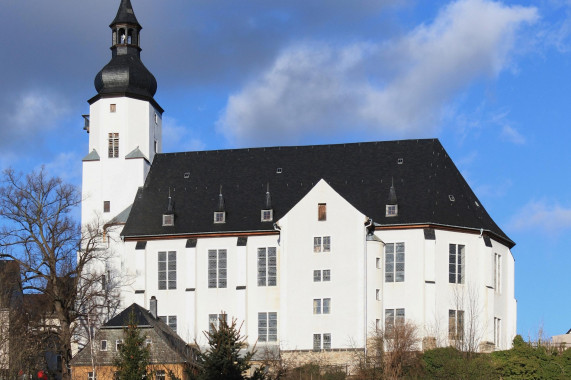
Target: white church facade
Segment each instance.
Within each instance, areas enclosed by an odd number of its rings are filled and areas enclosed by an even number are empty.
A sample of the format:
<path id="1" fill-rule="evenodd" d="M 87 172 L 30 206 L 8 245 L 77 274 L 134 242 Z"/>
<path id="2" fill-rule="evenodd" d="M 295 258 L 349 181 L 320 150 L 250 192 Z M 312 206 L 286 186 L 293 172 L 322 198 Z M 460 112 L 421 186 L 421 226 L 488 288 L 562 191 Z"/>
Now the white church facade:
<path id="1" fill-rule="evenodd" d="M 404 320 L 416 326 L 423 343 L 449 345 L 474 325 L 480 349 L 509 349 L 516 332 L 516 301 L 514 297 L 514 258 L 510 250 L 516 244 L 495 224 L 437 139 L 169 153 L 162 153 L 161 132 L 162 109 L 154 99 L 156 80 L 140 61 L 139 25 L 129 0 L 123 0 L 112 24 L 112 59 L 95 78 L 97 95 L 89 100 L 89 151 L 83 161 L 83 225 L 97 218 L 108 224 L 107 239 L 113 258 L 98 268 L 130 279 L 121 292 L 121 306 L 126 307 L 135 302 L 148 309 L 158 304 L 158 313 L 187 342 L 205 343 L 203 332 L 223 314 L 244 323 L 242 330 L 249 342 L 292 350 L 345 350 L 364 347 L 376 329 L 387 329 Z"/>

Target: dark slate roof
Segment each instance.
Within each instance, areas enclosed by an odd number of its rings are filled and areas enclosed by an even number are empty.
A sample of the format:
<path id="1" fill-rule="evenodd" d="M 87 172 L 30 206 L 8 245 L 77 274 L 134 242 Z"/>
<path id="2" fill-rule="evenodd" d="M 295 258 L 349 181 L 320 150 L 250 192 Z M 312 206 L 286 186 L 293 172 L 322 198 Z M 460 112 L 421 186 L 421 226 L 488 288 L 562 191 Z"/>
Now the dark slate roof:
<path id="1" fill-rule="evenodd" d="M 121 327 L 125 327 L 129 325 L 131 313 L 134 313 L 136 323 L 139 327 L 148 326 L 152 326 L 155 319 L 150 313 L 149 311 L 143 308 L 139 304 L 133 303 L 127 308 L 106 323 L 105 323 L 103 327 L 112 328 Z"/>
<path id="2" fill-rule="evenodd" d="M 110 26 L 117 24 L 132 24 L 140 27 L 138 21 L 135 16 L 133 8 L 130 0 L 121 0 L 119 8 L 115 18 Z"/>
<path id="3" fill-rule="evenodd" d="M 157 154 L 143 188 L 139 189 L 132 210 L 122 233 L 125 237 L 132 237 L 226 232 L 273 231 L 273 223 L 260 221 L 260 210 L 264 207 L 268 185 L 271 192 L 274 221 L 279 220 L 322 179 L 357 209 L 374 220 L 377 225 L 388 226 L 427 224 L 458 227 L 486 231 L 511 247 L 515 245 L 490 217 L 437 139 L 425 139 L 310 146 L 299 146 Z M 226 218 L 226 224 L 213 224 L 213 213 L 218 205 L 220 185 L 223 190 Z M 398 216 L 391 217 L 384 216 L 392 182 L 398 197 Z M 175 226 L 162 227 L 162 215 L 167 208 L 169 191 L 174 200 Z"/>
<path id="4" fill-rule="evenodd" d="M 191 351 L 188 345 L 171 328 L 158 318 L 153 317 L 150 312 L 137 304 L 133 303 L 119 314 L 104 324 L 98 334 L 97 339 L 109 339 L 112 337 L 121 338 L 116 332 L 120 331 L 128 325 L 130 321 L 130 314 L 134 312 L 136 322 L 139 329 L 143 331 L 151 329 L 153 330 L 170 351 L 170 353 L 160 349 L 161 352 L 156 352 L 151 355 L 151 364 L 163 363 L 182 363 L 192 361 Z M 90 350 L 87 345 L 72 360 L 72 366 L 92 365 Z M 102 358 L 104 363 L 110 364 L 114 362 L 115 351 L 109 350 L 106 357 Z M 158 343 L 153 340 L 153 347 L 161 347 Z M 151 348 L 152 352 L 155 348 Z"/>

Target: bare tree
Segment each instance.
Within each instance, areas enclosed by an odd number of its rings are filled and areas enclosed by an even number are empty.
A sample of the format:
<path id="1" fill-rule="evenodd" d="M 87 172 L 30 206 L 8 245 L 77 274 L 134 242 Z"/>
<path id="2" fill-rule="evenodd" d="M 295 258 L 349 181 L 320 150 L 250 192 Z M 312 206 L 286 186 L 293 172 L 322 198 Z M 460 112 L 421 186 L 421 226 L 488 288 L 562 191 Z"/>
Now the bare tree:
<path id="1" fill-rule="evenodd" d="M 449 310 L 449 341 L 457 349 L 466 353 L 470 357 L 475 353 L 479 351 L 479 346 L 483 333 L 480 320 L 481 312 L 480 300 L 477 292 L 474 286 L 469 284 L 459 287 L 455 287 L 453 294 L 453 303 L 456 310 Z"/>
<path id="2" fill-rule="evenodd" d="M 418 364 L 419 341 L 416 325 L 409 321 L 402 321 L 389 326 L 385 329 L 374 329 L 368 339 L 368 346 L 366 351 L 356 351 L 357 372 L 354 377 L 357 379 L 398 379 L 408 372 L 414 371 Z"/>
<path id="3" fill-rule="evenodd" d="M 79 222 L 73 217 L 73 213 L 82 201 L 78 190 L 73 186 L 65 183 L 59 178 L 49 177 L 43 168 L 24 175 L 10 169 L 5 171 L 1 177 L 2 185 L 0 189 L 0 216 L 2 223 L 0 230 L 0 258 L 15 260 L 21 269 L 23 291 L 42 294 L 46 297 L 49 306 L 45 313 L 51 317 L 44 319 L 44 330 L 52 333 L 55 338 L 55 349 L 62 357 L 63 380 L 72 379 L 69 365 L 72 355 L 72 342 L 81 318 L 101 310 L 106 306 L 101 304 L 108 296 L 101 284 L 102 273 L 92 270 L 84 270 L 92 263 L 98 260 L 104 260 L 109 253 L 101 243 L 102 226 L 96 222 L 81 229 Z"/>

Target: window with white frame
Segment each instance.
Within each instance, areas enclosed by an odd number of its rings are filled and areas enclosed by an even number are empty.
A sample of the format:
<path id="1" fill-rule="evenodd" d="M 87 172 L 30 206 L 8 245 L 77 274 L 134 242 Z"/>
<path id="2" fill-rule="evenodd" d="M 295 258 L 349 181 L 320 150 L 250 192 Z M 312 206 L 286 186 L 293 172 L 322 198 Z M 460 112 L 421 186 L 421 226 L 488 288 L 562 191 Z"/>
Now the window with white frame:
<path id="1" fill-rule="evenodd" d="M 331 310 L 331 298 L 325 298 L 321 299 L 314 299 L 313 302 L 313 313 L 316 314 L 330 314 Z"/>
<path id="2" fill-rule="evenodd" d="M 261 221 L 264 222 L 268 222 L 273 220 L 273 211 L 272 209 L 269 209 L 265 210 L 261 210 Z"/>
<path id="3" fill-rule="evenodd" d="M 314 299 L 313 302 L 313 314 L 321 314 L 321 299 Z"/>
<path id="4" fill-rule="evenodd" d="M 400 242 L 396 243 L 387 243 L 385 246 L 385 282 L 404 282 L 405 276 L 405 246 L 404 242 Z"/>
<path id="5" fill-rule="evenodd" d="M 268 247 L 266 248 L 258 248 L 258 286 L 277 286 L 277 253 L 276 247 Z"/>
<path id="6" fill-rule="evenodd" d="M 464 310 L 449 310 L 449 340 L 459 341 L 463 340 L 464 334 Z"/>
<path id="7" fill-rule="evenodd" d="M 497 293 L 501 293 L 501 255 L 495 252 L 494 257 L 494 288 Z"/>
<path id="8" fill-rule="evenodd" d="M 380 302 L 381 298 L 381 293 L 380 289 L 376 289 L 375 293 L 376 299 L 377 300 L 379 300 Z"/>
<path id="9" fill-rule="evenodd" d="M 386 205 L 386 217 L 390 217 L 397 216 L 398 214 L 398 206 L 396 205 Z"/>
<path id="10" fill-rule="evenodd" d="M 107 351 L 107 340 L 101 340 L 100 345 L 100 351 Z"/>
<path id="11" fill-rule="evenodd" d="M 221 314 L 209 314 L 209 332 L 212 333 L 214 332 L 214 329 L 218 330 L 220 326 L 220 323 L 227 320 L 227 314 L 223 313 Z"/>
<path id="12" fill-rule="evenodd" d="M 123 344 L 123 340 L 122 339 L 118 339 L 117 341 L 116 339 L 116 351 L 120 351 L 121 348 Z"/>
<path id="13" fill-rule="evenodd" d="M 329 236 L 324 236 L 322 237 L 314 237 L 314 252 L 330 252 L 331 250 L 331 237 Z"/>
<path id="14" fill-rule="evenodd" d="M 258 342 L 277 342 L 277 312 L 258 312 Z"/>
<path id="15" fill-rule="evenodd" d="M 331 349 L 332 346 L 331 341 L 331 334 L 329 333 L 325 333 L 323 334 L 313 334 L 313 350 L 330 349 Z"/>
<path id="16" fill-rule="evenodd" d="M 208 250 L 208 288 L 227 288 L 227 249 L 220 249 L 218 250 L 214 249 L 212 250 Z"/>
<path id="17" fill-rule="evenodd" d="M 496 349 L 499 348 L 500 348 L 501 340 L 501 319 L 496 317 L 494 319 L 494 342 Z"/>
<path id="18" fill-rule="evenodd" d="M 158 254 L 158 289 L 161 290 L 172 289 L 176 289 L 177 280 L 176 267 L 177 260 L 176 259 L 176 251 L 160 251 Z"/>
<path id="19" fill-rule="evenodd" d="M 95 376 L 94 372 L 88 372 L 88 380 L 96 380 L 96 374 Z"/>
<path id="20" fill-rule="evenodd" d="M 118 158 L 119 156 L 119 133 L 109 133 L 108 136 L 108 157 L 111 158 Z"/>
<path id="21" fill-rule="evenodd" d="M 177 316 L 159 316 L 160 319 L 166 324 L 176 333 L 177 329 Z"/>
<path id="22" fill-rule="evenodd" d="M 166 380 L 166 374 L 165 370 L 157 370 L 155 373 L 155 380 Z"/>
<path id="23" fill-rule="evenodd" d="M 381 264 L 381 260 L 380 258 L 376 258 L 376 268 L 378 269 L 382 269 Z"/>
<path id="24" fill-rule="evenodd" d="M 399 308 L 397 309 L 385 309 L 385 334 L 393 334 L 395 326 L 403 325 L 405 321 L 405 308 Z"/>
<path id="25" fill-rule="evenodd" d="M 449 283 L 464 284 L 465 264 L 465 246 L 458 244 L 449 244 Z"/>
<path id="26" fill-rule="evenodd" d="M 321 334 L 313 334 L 313 349 L 316 350 L 321 350 Z"/>
<path id="27" fill-rule="evenodd" d="M 315 282 L 319 282 L 324 281 L 322 282 L 327 282 L 331 280 L 331 270 L 327 269 L 328 270 L 314 270 L 313 273 L 313 281 Z"/>
<path id="28" fill-rule="evenodd" d="M 215 211 L 214 214 L 214 223 L 225 223 L 225 212 L 223 211 Z"/>

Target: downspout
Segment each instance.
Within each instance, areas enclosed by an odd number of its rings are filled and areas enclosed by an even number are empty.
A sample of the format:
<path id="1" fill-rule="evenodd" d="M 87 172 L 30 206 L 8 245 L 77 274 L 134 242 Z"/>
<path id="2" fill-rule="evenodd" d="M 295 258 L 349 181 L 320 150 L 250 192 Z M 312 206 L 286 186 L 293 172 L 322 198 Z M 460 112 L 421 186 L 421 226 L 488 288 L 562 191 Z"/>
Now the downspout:
<path id="1" fill-rule="evenodd" d="M 367 281 L 368 281 L 367 254 L 367 238 L 369 234 L 369 229 L 373 224 L 373 220 L 369 217 L 365 223 L 366 232 L 365 230 L 364 249 L 364 353 L 365 359 L 367 356 L 367 332 L 368 310 L 368 300 L 367 296 L 368 292 Z"/>

